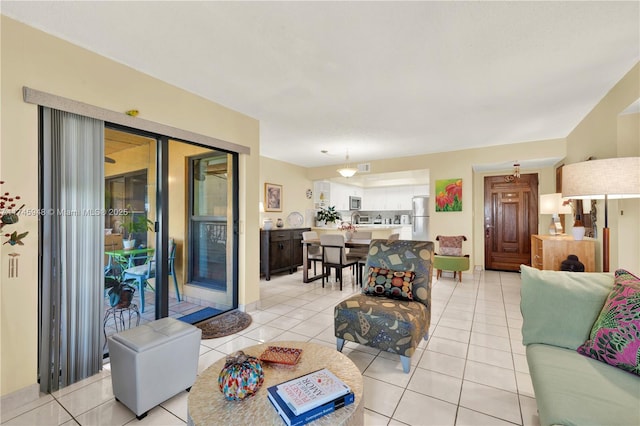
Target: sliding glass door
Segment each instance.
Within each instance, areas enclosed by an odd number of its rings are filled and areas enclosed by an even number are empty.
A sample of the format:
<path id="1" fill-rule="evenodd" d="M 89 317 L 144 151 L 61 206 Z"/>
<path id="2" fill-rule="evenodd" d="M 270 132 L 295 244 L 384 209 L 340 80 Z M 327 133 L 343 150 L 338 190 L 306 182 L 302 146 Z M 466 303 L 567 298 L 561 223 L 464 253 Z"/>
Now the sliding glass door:
<path id="1" fill-rule="evenodd" d="M 184 275 L 188 283 L 188 293 L 202 305 L 215 308 L 218 313 L 237 308 L 237 225 L 238 221 L 237 192 L 237 155 L 215 150 L 186 145 L 182 142 L 170 141 L 171 162 L 182 157 L 187 181 L 182 214 L 184 215 L 186 230 L 185 249 L 187 253 Z"/>
<path id="2" fill-rule="evenodd" d="M 100 359 L 107 350 L 106 340 L 108 335 L 167 316 L 179 318 L 209 307 L 206 312 L 214 314 L 237 308 L 238 281 L 237 246 L 238 200 L 237 154 L 220 151 L 185 141 L 172 140 L 168 137 L 43 108 L 41 120 L 43 166 L 40 177 L 41 211 L 61 212 L 43 217 L 41 233 L 42 251 L 40 270 L 40 340 L 39 361 L 42 389 L 48 392 L 68 385 L 98 372 Z M 135 289 L 132 298 L 113 299 L 111 290 L 123 282 Z"/>

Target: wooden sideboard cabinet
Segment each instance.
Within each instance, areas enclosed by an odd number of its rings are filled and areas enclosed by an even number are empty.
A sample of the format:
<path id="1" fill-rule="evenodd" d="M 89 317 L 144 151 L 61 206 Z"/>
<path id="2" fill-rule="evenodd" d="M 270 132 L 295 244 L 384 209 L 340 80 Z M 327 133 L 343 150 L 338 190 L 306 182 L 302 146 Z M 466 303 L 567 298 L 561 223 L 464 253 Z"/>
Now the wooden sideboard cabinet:
<path id="1" fill-rule="evenodd" d="M 574 240 L 572 236 L 536 235 L 531 235 L 531 266 L 543 270 L 561 270 L 561 263 L 571 254 L 575 254 L 585 267 L 585 272 L 595 272 L 595 240 L 591 238 L 586 238 L 582 240 Z"/>
<path id="2" fill-rule="evenodd" d="M 298 266 L 303 266 L 302 243 L 302 233 L 306 231 L 310 231 L 310 228 L 278 228 L 270 230 L 260 230 L 260 271 L 268 282 L 272 273 L 287 271 L 290 273 L 296 272 Z"/>

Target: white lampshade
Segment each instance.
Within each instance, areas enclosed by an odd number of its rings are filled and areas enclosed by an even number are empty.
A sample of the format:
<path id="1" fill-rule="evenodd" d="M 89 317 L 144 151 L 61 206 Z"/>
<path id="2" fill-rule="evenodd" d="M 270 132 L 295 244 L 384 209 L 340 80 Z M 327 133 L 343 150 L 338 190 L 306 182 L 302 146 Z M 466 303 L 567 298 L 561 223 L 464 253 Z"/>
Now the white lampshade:
<path id="1" fill-rule="evenodd" d="M 563 205 L 564 201 L 561 193 L 553 193 L 551 194 L 546 194 L 540 195 L 540 202 L 539 206 L 540 214 L 568 214 L 572 213 L 571 205 Z"/>
<path id="2" fill-rule="evenodd" d="M 259 202 L 259 212 L 261 213 L 265 212 L 264 205 L 264 203 L 263 202 Z"/>
<path id="3" fill-rule="evenodd" d="M 603 238 L 603 272 L 609 272 L 610 232 L 608 226 L 608 199 L 633 198 L 640 198 L 640 157 L 624 157 L 599 160 L 592 160 L 563 166 L 562 179 L 563 196 L 568 198 L 581 199 L 605 199 Z"/>
<path id="4" fill-rule="evenodd" d="M 558 213 L 561 214 L 572 214 L 573 212 L 570 204 L 564 204 L 565 201 L 571 201 L 565 199 L 561 197 L 562 193 L 558 193 L 556 194 L 560 196 L 559 209 Z"/>
<path id="5" fill-rule="evenodd" d="M 608 199 L 631 198 L 640 198 L 640 157 L 625 157 L 586 161 L 567 165 L 562 169 L 562 196 L 566 198 L 581 199 L 604 199 L 606 194 Z"/>
<path id="6" fill-rule="evenodd" d="M 346 178 L 352 177 L 353 176 L 357 173 L 358 169 L 353 167 L 349 164 L 349 152 L 347 148 L 346 156 L 345 160 L 347 160 L 343 168 L 337 169 L 338 173 L 342 176 Z"/>

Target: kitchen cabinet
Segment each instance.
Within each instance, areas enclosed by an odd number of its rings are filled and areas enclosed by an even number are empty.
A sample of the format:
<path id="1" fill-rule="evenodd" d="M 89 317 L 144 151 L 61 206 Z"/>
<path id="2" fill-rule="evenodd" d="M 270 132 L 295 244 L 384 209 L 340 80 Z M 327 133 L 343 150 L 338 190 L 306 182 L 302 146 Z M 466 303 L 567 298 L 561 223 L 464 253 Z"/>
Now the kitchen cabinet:
<path id="1" fill-rule="evenodd" d="M 363 189 L 353 185 L 346 185 L 338 183 L 326 181 L 314 181 L 314 202 L 316 208 L 335 206 L 337 211 L 346 211 L 350 210 L 349 205 L 349 196 L 363 196 Z"/>
<path id="2" fill-rule="evenodd" d="M 311 229 L 309 228 L 284 228 L 282 229 L 260 230 L 260 271 L 268 282 L 272 273 L 287 271 L 291 274 L 297 270 L 297 267 L 303 265 L 302 245 L 302 233 Z"/>
<path id="3" fill-rule="evenodd" d="M 386 188 L 365 188 L 364 193 L 362 200 L 362 210 L 371 211 L 386 210 L 386 204 L 385 200 L 386 192 Z"/>
<path id="4" fill-rule="evenodd" d="M 104 251 L 107 252 L 112 251 L 119 250 L 123 249 L 123 235 L 117 233 L 115 234 L 109 234 L 104 236 Z M 104 259 L 104 264 L 107 265 L 109 260 L 109 256 L 105 254 Z"/>
<path id="5" fill-rule="evenodd" d="M 363 210 L 370 211 L 387 210 L 396 211 L 403 210 L 407 211 L 412 209 L 412 197 L 420 195 L 428 195 L 429 188 L 428 185 L 407 185 L 405 186 L 398 186 L 371 188 L 365 188 L 363 196 Z"/>
<path id="6" fill-rule="evenodd" d="M 362 188 L 356 186 L 350 185 L 346 185 L 338 183 L 331 182 L 331 205 L 335 206 L 337 211 L 345 211 L 350 210 L 349 197 L 354 196 L 362 197 L 363 192 Z"/>
<path id="7" fill-rule="evenodd" d="M 314 181 L 314 193 L 313 195 L 315 208 L 320 208 L 329 206 L 331 194 L 330 182 L 326 181 Z"/>
<path id="8" fill-rule="evenodd" d="M 585 272 L 595 272 L 595 240 L 590 238 L 586 238 L 582 240 L 575 240 L 570 236 L 536 235 L 531 235 L 531 266 L 542 270 L 554 270 L 559 271 L 561 268 L 561 263 L 571 254 L 575 254 L 585 267 Z"/>

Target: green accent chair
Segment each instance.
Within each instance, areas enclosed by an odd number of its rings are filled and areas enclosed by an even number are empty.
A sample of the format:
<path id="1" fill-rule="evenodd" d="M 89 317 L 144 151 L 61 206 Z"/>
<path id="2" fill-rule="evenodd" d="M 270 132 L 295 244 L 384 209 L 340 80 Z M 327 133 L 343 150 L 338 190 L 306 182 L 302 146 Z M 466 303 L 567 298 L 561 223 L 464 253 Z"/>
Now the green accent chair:
<path id="1" fill-rule="evenodd" d="M 469 255 L 462 255 L 462 242 L 468 239 L 464 236 L 444 236 L 438 235 L 435 240 L 439 242 L 439 251 L 441 252 L 434 255 L 434 267 L 436 270 L 436 278 L 440 279 L 443 270 L 446 271 L 453 271 L 454 279 L 458 276 L 458 281 L 462 282 L 462 271 L 468 271 L 470 266 Z"/>
<path id="2" fill-rule="evenodd" d="M 431 315 L 431 288 L 434 246 L 433 242 L 421 241 L 374 239 L 370 245 L 365 270 L 367 274 L 370 267 L 380 267 L 396 271 L 412 271 L 416 274 L 412 286 L 413 300 L 404 300 L 361 294 L 354 295 L 340 302 L 334 309 L 334 325 L 337 342 L 337 350 L 341 351 L 346 340 L 400 355 L 403 371 L 409 373 L 411 364 L 410 359 L 423 338 L 427 341 Z"/>

